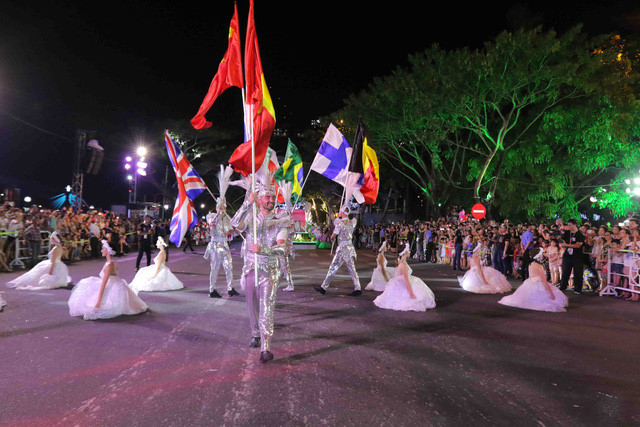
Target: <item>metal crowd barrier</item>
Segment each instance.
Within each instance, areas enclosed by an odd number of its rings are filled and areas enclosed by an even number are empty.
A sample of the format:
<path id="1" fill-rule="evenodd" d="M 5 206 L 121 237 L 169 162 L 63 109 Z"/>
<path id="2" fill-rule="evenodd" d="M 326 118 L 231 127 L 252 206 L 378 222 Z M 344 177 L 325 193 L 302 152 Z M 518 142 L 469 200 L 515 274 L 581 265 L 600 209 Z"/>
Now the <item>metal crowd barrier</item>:
<path id="1" fill-rule="evenodd" d="M 18 235 L 18 232 L 15 233 L 16 238 L 14 241 L 15 245 L 14 258 L 8 265 L 12 268 L 26 269 L 26 266 L 23 260 L 31 260 L 31 255 L 27 244 L 24 238 Z M 50 231 L 41 231 L 42 243 L 40 249 L 40 253 L 38 256 L 39 261 L 46 258 L 50 248 Z"/>
<path id="2" fill-rule="evenodd" d="M 632 251 L 622 250 L 625 255 L 629 257 L 627 262 L 623 264 L 623 273 L 616 273 L 612 272 L 612 251 L 609 251 L 608 258 L 606 266 L 607 270 L 606 274 L 607 280 L 607 284 L 599 293 L 600 296 L 607 295 L 617 296 L 619 291 L 631 292 L 640 294 L 640 254 Z M 613 276 L 618 276 L 627 279 L 627 287 L 618 285 L 614 285 L 612 280 Z"/>

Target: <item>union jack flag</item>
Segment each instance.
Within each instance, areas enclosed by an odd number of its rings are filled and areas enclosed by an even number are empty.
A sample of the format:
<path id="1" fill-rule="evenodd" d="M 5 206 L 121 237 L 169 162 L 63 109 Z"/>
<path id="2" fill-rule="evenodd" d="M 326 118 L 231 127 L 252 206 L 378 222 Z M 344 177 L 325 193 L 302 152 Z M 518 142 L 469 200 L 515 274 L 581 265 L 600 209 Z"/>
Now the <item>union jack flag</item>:
<path id="1" fill-rule="evenodd" d="M 167 131 L 165 131 L 165 140 L 169 159 L 175 171 L 178 189 L 178 195 L 173 212 L 170 228 L 171 231 L 169 240 L 179 247 L 187 231 L 196 225 L 197 221 L 197 213 L 194 207 L 192 200 L 206 190 L 206 185 L 176 144 L 170 137 Z"/>

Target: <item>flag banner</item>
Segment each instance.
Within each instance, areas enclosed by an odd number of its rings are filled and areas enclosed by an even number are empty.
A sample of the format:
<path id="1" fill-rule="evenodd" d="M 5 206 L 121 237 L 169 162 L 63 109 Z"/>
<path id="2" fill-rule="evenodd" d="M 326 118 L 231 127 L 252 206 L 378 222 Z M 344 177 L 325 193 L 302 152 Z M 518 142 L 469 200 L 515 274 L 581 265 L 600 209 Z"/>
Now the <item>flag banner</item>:
<path id="1" fill-rule="evenodd" d="M 208 91 L 196 115 L 192 118 L 190 122 L 195 129 L 203 129 L 211 127 L 213 124 L 205 119 L 205 115 L 209 110 L 217 98 L 228 88 L 234 86 L 241 88 L 243 87 L 242 65 L 239 26 L 237 7 L 234 3 L 234 13 L 229 27 L 228 48 L 219 65 L 218 70 L 211 83 Z"/>
<path id="2" fill-rule="evenodd" d="M 362 171 L 362 178 L 360 190 L 366 204 L 372 204 L 376 202 L 379 189 L 379 165 L 376 152 L 369 144 L 369 140 L 367 131 L 362 121 L 359 121 L 354 142 L 354 146 L 358 147 L 358 155 L 352 157 L 352 164 L 354 158 L 359 157 L 360 159 L 354 168 L 360 167 L 360 171 Z M 354 147 L 354 152 L 357 150 Z"/>
<path id="3" fill-rule="evenodd" d="M 346 139 L 338 129 L 332 124 L 330 124 L 316 155 L 310 169 L 344 186 L 347 179 L 349 161 L 351 156 L 352 148 Z"/>
<path id="4" fill-rule="evenodd" d="M 167 131 L 165 131 L 165 139 L 168 156 L 174 170 L 176 177 L 178 189 L 178 196 L 175 205 L 170 225 L 171 232 L 169 240 L 179 247 L 187 231 L 196 225 L 197 221 L 197 214 L 192 201 L 199 195 L 206 190 L 206 186 L 204 182 L 181 151 L 177 144 L 171 139 Z"/>
<path id="5" fill-rule="evenodd" d="M 292 183 L 292 195 L 298 195 L 301 193 L 304 177 L 303 163 L 297 147 L 289 139 L 284 161 L 281 167 L 275 172 L 274 177 L 276 181 L 286 181 Z"/>
<path id="6" fill-rule="evenodd" d="M 251 0 L 247 28 L 245 48 L 246 109 L 244 114 L 250 116 L 244 120 L 251 122 L 252 130 L 245 136 L 246 141 L 236 148 L 229 161 L 233 168 L 245 176 L 251 172 L 253 168 L 258 169 L 262 163 L 267 152 L 267 148 L 276 123 L 275 111 L 265 79 L 262 66 L 254 20 L 254 2 Z M 251 145 L 254 144 L 255 164 L 251 163 Z"/>

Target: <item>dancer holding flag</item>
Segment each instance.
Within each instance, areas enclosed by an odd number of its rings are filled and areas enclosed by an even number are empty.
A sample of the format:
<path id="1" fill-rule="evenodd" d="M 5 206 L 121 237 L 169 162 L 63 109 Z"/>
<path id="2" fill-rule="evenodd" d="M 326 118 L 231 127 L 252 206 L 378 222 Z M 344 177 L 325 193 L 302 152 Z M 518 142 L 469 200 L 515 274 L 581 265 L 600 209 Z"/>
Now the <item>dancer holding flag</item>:
<path id="1" fill-rule="evenodd" d="M 321 286 L 313 287 L 316 291 L 325 294 L 338 269 L 345 263 L 354 285 L 354 291 L 349 295 L 358 296 L 362 294 L 355 263 L 357 255 L 353 243 L 353 233 L 357 223 L 357 218 L 348 219 L 350 201 L 353 196 L 358 203 L 374 204 L 377 198 L 379 182 L 377 157 L 374 150 L 368 145 L 367 133 L 363 124 L 359 120 L 354 143 L 354 149 L 350 147 L 345 137 L 331 124 L 328 130 L 311 167 L 314 170 L 344 186 L 344 198 L 341 204 L 339 216 L 334 222 L 334 231 L 331 239 L 338 239 L 338 248 L 330 266 L 327 274 Z"/>
<path id="2" fill-rule="evenodd" d="M 216 291 L 215 286 L 220 266 L 224 269 L 227 285 L 227 293 L 229 296 L 240 295 L 233 287 L 232 279 L 233 281 L 232 259 L 230 250 L 227 241 L 228 236 L 233 230 L 229 217 L 226 213 L 226 200 L 225 196 L 233 169 L 228 166 L 225 168 L 221 165 L 221 169 L 218 174 L 219 186 L 219 196 L 217 200 L 216 210 L 216 214 L 209 214 L 206 218 L 209 225 L 211 239 L 204 254 L 204 258 L 209 259 L 211 270 L 210 269 L 209 296 L 213 298 L 221 298 L 221 295 Z"/>

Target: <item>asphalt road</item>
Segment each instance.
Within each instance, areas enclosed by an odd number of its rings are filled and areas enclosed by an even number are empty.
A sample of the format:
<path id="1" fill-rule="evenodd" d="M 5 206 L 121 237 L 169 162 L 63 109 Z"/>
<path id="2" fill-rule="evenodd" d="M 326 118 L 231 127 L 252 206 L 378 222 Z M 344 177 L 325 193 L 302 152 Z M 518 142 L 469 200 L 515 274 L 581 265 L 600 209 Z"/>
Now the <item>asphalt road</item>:
<path id="1" fill-rule="evenodd" d="M 347 297 L 352 288 L 346 270 L 323 297 L 311 288 L 321 282 L 331 261 L 327 250 L 299 250 L 294 265 L 295 292 L 278 292 L 272 363 L 260 364 L 259 349 L 248 348 L 250 338 L 244 296 L 211 300 L 208 296 L 208 262 L 202 258 L 204 246 L 194 254 L 172 249 L 168 266 L 185 284 L 185 290 L 140 294 L 150 308 L 149 313 L 100 321 L 87 321 L 69 316 L 67 304 L 70 290 L 22 291 L 3 289 L 8 305 L 0 315 L 0 426 L 198 426 L 364 425 L 368 426 L 441 425 L 533 426 L 640 425 L 640 305 L 610 297 L 569 294 L 570 305 L 567 313 L 547 313 L 522 310 L 497 304 L 500 296 L 468 294 L 458 286 L 455 272 L 442 265 L 412 264 L 414 274 L 422 278 L 436 294 L 437 308 L 422 313 L 381 310 L 372 303 L 376 292 L 365 291 L 361 297 Z M 68 266 L 74 281 L 99 273 L 103 260 L 88 260 Z M 357 263 L 364 289 L 376 261 L 371 251 L 359 251 Z M 135 255 L 118 259 L 120 275 L 129 281 L 134 277 Z M 234 266 L 236 282 L 242 265 L 234 246 Z M 0 282 L 9 281 L 19 273 L 2 273 Z M 218 283 L 223 289 L 222 272 Z"/>

